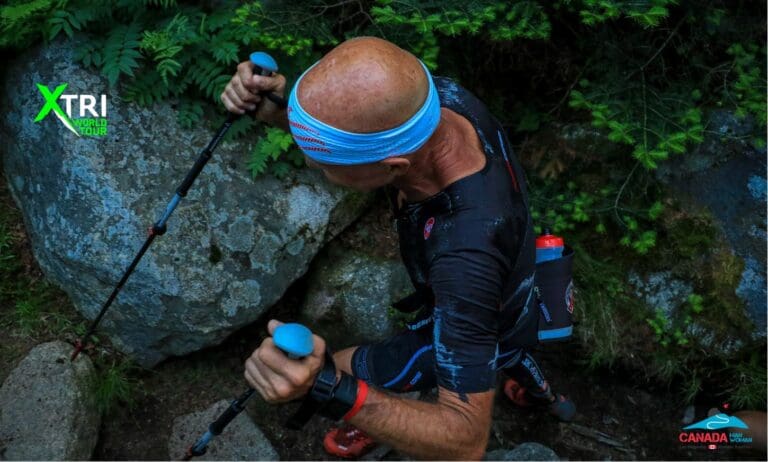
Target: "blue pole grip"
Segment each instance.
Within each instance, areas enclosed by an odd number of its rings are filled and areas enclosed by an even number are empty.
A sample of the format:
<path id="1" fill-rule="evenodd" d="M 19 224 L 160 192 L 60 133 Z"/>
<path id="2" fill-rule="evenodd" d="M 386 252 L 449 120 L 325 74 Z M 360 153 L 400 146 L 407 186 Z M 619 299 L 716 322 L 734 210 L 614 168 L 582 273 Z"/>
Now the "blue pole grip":
<path id="1" fill-rule="evenodd" d="M 277 72 L 278 68 L 276 61 L 268 54 L 263 52 L 252 52 L 249 57 L 251 62 L 254 66 L 254 73 L 265 76 L 269 76 L 273 72 Z"/>
<path id="2" fill-rule="evenodd" d="M 301 324 L 295 323 L 287 323 L 276 328 L 273 338 L 275 345 L 288 355 L 291 359 L 298 359 L 310 355 L 313 350 L 313 345 L 312 332 L 306 327 Z"/>

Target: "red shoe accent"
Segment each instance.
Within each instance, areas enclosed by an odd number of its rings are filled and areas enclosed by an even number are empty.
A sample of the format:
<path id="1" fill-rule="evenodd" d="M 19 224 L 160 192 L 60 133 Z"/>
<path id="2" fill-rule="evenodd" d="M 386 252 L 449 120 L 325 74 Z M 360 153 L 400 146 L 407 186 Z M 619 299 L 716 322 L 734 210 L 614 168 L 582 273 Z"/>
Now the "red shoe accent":
<path id="1" fill-rule="evenodd" d="M 513 379 L 509 378 L 505 383 L 503 388 L 506 396 L 516 405 L 520 407 L 529 407 L 532 405 L 525 397 L 525 393 L 526 389 Z"/>
<path id="2" fill-rule="evenodd" d="M 332 428 L 325 436 L 323 441 L 325 450 L 330 454 L 338 457 L 352 459 L 361 457 L 375 447 L 377 443 L 365 433 L 361 430 L 351 425 L 345 425 L 344 427 L 338 428 Z"/>

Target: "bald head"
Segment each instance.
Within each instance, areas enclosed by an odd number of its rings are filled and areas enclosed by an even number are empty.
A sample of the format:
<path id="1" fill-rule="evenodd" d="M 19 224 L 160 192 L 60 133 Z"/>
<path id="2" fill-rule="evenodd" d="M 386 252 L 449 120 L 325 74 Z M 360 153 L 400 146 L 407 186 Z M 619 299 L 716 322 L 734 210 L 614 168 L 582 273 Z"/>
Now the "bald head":
<path id="1" fill-rule="evenodd" d="M 326 55 L 303 77 L 297 90 L 297 95 L 303 109 L 315 118 L 341 130 L 358 133 L 368 133 L 390 129 L 403 123 L 419 110 L 427 97 L 429 86 L 424 70 L 415 56 L 387 41 L 372 37 L 360 37 L 343 42 Z"/>

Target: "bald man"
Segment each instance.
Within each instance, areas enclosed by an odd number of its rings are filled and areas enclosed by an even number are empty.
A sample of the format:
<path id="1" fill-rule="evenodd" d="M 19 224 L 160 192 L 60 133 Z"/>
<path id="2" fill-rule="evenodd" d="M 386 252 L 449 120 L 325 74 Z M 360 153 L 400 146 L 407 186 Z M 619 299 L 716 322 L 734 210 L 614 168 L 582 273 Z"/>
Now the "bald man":
<path id="1" fill-rule="evenodd" d="M 320 414 L 349 424 L 326 435 L 324 445 L 329 452 L 342 457 L 358 457 L 377 440 L 414 457 L 429 459 L 481 459 L 488 441 L 497 370 L 508 372 L 505 393 L 518 405 L 539 405 L 563 420 L 570 420 L 575 412 L 572 403 L 553 391 L 525 348 L 536 344 L 538 312 L 533 304 L 534 240 L 523 175 L 500 125 L 479 100 L 449 79 L 434 77 L 415 56 L 384 40 L 365 37 L 346 41 L 332 50 L 299 78 L 283 111 L 259 92 L 284 93 L 286 81 L 282 75 L 254 76 L 249 63 L 242 63 L 220 98 L 230 112 L 254 111 L 258 119 L 290 131 L 310 166 L 321 169 L 329 181 L 365 192 L 385 186 L 397 223 L 401 254 L 416 292 L 395 305 L 402 310 L 419 313 L 408 329 L 382 342 L 352 347 L 327 357 L 324 339 L 314 335 L 314 352 L 300 361 L 286 358 L 268 337 L 246 362 L 245 378 L 268 402 L 281 403 L 308 395 L 321 404 Z M 435 403 L 404 399 L 391 393 L 438 388 L 438 399 Z M 272 319 L 268 327 L 270 335 L 280 323 Z"/>

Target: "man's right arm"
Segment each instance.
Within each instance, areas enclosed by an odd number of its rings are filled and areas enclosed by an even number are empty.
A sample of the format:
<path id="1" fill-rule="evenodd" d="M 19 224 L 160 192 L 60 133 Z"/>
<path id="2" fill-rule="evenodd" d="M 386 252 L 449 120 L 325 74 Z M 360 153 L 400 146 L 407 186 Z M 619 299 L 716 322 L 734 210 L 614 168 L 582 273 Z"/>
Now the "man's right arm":
<path id="1" fill-rule="evenodd" d="M 223 92 L 220 97 L 228 111 L 238 114 L 243 114 L 247 111 L 255 111 L 255 117 L 259 120 L 287 131 L 289 130 L 286 108 L 279 108 L 275 103 L 259 95 L 262 92 L 271 92 L 283 98 L 287 81 L 283 75 L 274 73 L 270 76 L 253 75 L 253 65 L 249 60 L 238 65 L 237 70 Z"/>

